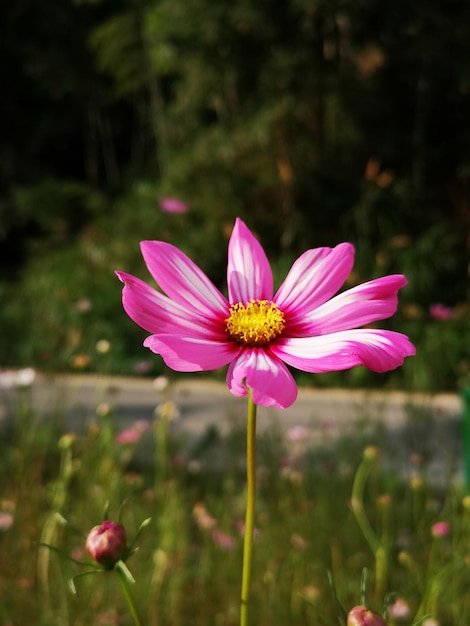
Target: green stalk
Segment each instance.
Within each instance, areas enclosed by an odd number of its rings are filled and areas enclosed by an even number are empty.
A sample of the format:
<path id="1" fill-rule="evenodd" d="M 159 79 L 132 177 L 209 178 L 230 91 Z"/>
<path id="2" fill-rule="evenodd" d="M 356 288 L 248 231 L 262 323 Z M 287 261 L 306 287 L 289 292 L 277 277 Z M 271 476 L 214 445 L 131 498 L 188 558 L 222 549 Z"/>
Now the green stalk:
<path id="1" fill-rule="evenodd" d="M 367 481 L 375 462 L 377 453 L 373 447 L 365 449 L 363 459 L 356 473 L 353 484 L 351 500 L 351 508 L 362 533 L 370 548 L 375 557 L 376 571 L 376 593 L 380 597 L 384 592 L 388 575 L 388 555 L 386 547 L 380 541 L 370 523 L 365 510 L 364 503 L 364 494 Z"/>
<path id="2" fill-rule="evenodd" d="M 255 473 L 256 441 L 256 413 L 257 407 L 252 398 L 252 391 L 249 389 L 248 398 L 247 427 L 247 484 L 246 507 L 244 540 L 241 596 L 240 617 L 240 626 L 248 626 L 248 606 L 251 580 L 252 556 L 254 525 L 255 496 L 256 492 Z"/>
<path id="3" fill-rule="evenodd" d="M 373 554 L 376 555 L 381 546 L 380 542 L 370 523 L 364 508 L 364 493 L 367 481 L 374 464 L 375 460 L 373 452 L 366 450 L 361 463 L 356 473 L 353 483 L 351 501 L 351 508 L 362 533 L 368 544 Z"/>
<path id="4" fill-rule="evenodd" d="M 134 599 L 131 592 L 129 585 L 132 579 L 132 577 L 129 571 L 123 562 L 119 561 L 115 566 L 115 570 L 118 576 L 119 581 L 130 610 L 134 620 L 135 626 L 144 626 L 144 622 L 142 620 L 140 616 Z"/>

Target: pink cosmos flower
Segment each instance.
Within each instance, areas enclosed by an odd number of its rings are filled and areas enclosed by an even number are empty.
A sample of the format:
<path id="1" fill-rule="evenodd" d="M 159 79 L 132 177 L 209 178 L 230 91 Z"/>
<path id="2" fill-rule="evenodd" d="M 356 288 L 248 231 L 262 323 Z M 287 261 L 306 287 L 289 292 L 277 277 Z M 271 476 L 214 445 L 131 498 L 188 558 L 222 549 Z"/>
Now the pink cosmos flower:
<path id="1" fill-rule="evenodd" d="M 429 309 L 429 313 L 430 317 L 434 320 L 445 321 L 452 319 L 453 315 L 453 309 L 447 306 L 440 303 L 436 303 L 431 305 Z"/>
<path id="2" fill-rule="evenodd" d="M 221 531 L 222 530 L 215 528 L 212 533 L 212 537 L 215 543 L 223 549 L 228 551 L 232 550 L 235 546 L 235 539 L 229 535 L 226 534 Z"/>
<path id="3" fill-rule="evenodd" d="M 141 243 L 142 254 L 151 274 L 163 292 L 157 291 L 139 279 L 124 272 L 116 272 L 123 284 L 123 305 L 127 315 L 151 334 L 143 344 L 161 356 L 171 369 L 183 372 L 208 371 L 228 365 L 227 386 L 233 394 L 242 398 L 251 388 L 255 404 L 287 408 L 297 398 L 297 387 L 287 365 L 311 373 L 344 370 L 361 364 L 378 373 L 400 367 L 405 357 L 415 354 L 415 349 L 406 336 L 389 330 L 355 328 L 391 316 L 397 309 L 397 291 L 407 283 L 404 275 L 392 275 L 370 281 L 334 296 L 349 275 L 353 265 L 354 247 L 348 243 L 308 250 L 297 259 L 279 289 L 274 293 L 272 271 L 262 246 L 242 221 L 237 219 L 229 242 L 227 275 L 228 299 L 224 296 L 195 264 L 175 246 L 161 241 L 145 241 Z"/>
<path id="4" fill-rule="evenodd" d="M 151 428 L 150 422 L 147 420 L 137 420 L 132 426 L 121 431 L 116 435 L 115 440 L 118 444 L 122 445 L 131 444 L 137 443 L 141 438 L 144 432 Z"/>
<path id="5" fill-rule="evenodd" d="M 178 199 L 169 197 L 165 197 L 160 200 L 159 204 L 162 211 L 169 213 L 185 213 L 189 210 L 189 205 L 185 202 Z"/>
<path id="6" fill-rule="evenodd" d="M 434 538 L 439 538 L 447 536 L 450 532 L 450 526 L 447 522 L 441 521 L 439 521 L 432 525 L 431 529 L 431 533 Z"/>

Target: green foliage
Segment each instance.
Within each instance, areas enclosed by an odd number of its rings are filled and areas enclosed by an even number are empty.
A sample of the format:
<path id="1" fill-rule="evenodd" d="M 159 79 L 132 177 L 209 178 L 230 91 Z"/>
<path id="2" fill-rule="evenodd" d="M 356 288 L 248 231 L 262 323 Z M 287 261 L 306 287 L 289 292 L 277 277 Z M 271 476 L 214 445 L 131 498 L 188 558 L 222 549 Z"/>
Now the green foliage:
<path id="1" fill-rule="evenodd" d="M 275 4 L 240 1 L 218 4 L 207 0 L 121 0 L 112 4 L 101 0 L 76 0 L 59 4 L 47 2 L 39 13 L 31 3 L 7 4 L 0 28 L 8 90 L 0 105 L 5 124 L 0 173 L 0 249 L 2 256 L 0 293 L 4 296 L 0 364 L 68 367 L 75 348 L 66 337 L 77 330 L 65 303 L 89 296 L 94 306 L 81 330 L 80 349 L 88 353 L 100 335 L 112 339 L 117 352 L 112 369 L 127 372 L 142 337 L 121 317 L 112 270 L 118 268 L 146 276 L 138 251 L 139 240 L 163 238 L 179 246 L 206 270 L 218 285 L 223 285 L 227 233 L 238 214 L 259 234 L 281 280 L 283 268 L 306 248 L 348 240 L 356 244 L 356 265 L 351 284 L 390 272 L 405 273 L 410 283 L 401 296 L 403 318 L 393 328 L 409 328 L 422 356 L 413 385 L 422 388 L 455 387 L 461 379 L 462 348 L 457 333 L 468 333 L 464 314 L 447 324 L 446 365 L 429 360 L 428 307 L 436 301 L 466 312 L 469 298 L 468 277 L 469 100 L 470 50 L 469 4 L 458 0 L 449 7 L 440 1 L 391 3 L 311 0 L 284 0 Z M 190 203 L 190 212 L 183 217 L 159 213 L 158 198 L 173 195 Z M 320 380 L 352 384 L 367 383 L 369 374 L 359 371 Z"/>
<path id="2" fill-rule="evenodd" d="M 234 429 L 226 438 L 215 433 L 199 440 L 197 449 L 188 441 L 169 440 L 167 447 L 159 445 L 158 438 L 164 436 L 156 423 L 139 443 L 119 445 L 114 437 L 120 427 L 117 414 L 88 405 L 79 433 L 61 434 L 66 417 L 59 398 L 46 420 L 28 400 L 28 389 L 21 389 L 18 396 L 2 396 L 12 429 L 0 444 L 0 475 L 3 487 L 0 509 L 2 524 L 1 619 L 38 624 L 81 624 L 130 618 L 113 571 L 75 579 L 77 595 L 72 595 L 67 581 L 88 569 L 84 550 L 85 534 L 106 517 L 123 523 L 131 540 L 143 520 L 152 517 L 151 523 L 139 537 L 136 552 L 126 563 L 137 582 L 131 590 L 147 624 L 236 624 L 239 604 L 244 496 L 244 430 Z M 439 443 L 412 437 L 413 419 L 393 447 L 389 436 L 373 428 L 360 429 L 329 443 L 290 439 L 274 427 L 258 437 L 258 488 L 252 605 L 253 619 L 262 626 L 320 626 L 338 623 L 338 614 L 326 574 L 331 571 L 339 601 L 347 611 L 359 603 L 364 567 L 369 573 L 364 592 L 368 607 L 380 612 L 384 602 L 383 584 L 387 593 L 405 600 L 411 614 L 399 623 L 409 626 L 427 612 L 446 626 L 467 626 L 469 617 L 467 594 L 469 581 L 468 558 L 470 515 L 468 499 L 455 481 L 449 482 L 456 469 L 456 458 Z M 360 500 L 367 523 L 387 555 L 387 567 L 379 581 L 376 559 L 352 512 L 351 493 Z M 445 521 L 451 531 L 443 537 L 432 537 L 433 523 Z M 431 469 L 436 462 L 447 468 L 439 473 L 439 484 L 433 484 Z M 166 449 L 166 475 L 154 470 L 161 465 L 161 449 Z M 433 423 L 423 414 L 421 426 L 428 434 Z M 64 518 L 80 532 L 76 534 L 59 521 Z M 427 459 L 422 452 L 430 443 L 434 454 Z M 39 546 L 45 543 L 57 547 L 63 554 Z M 383 464 L 375 446 L 382 446 Z M 360 477 L 367 463 L 367 476 Z M 8 527 L 8 514 L 14 522 Z"/>

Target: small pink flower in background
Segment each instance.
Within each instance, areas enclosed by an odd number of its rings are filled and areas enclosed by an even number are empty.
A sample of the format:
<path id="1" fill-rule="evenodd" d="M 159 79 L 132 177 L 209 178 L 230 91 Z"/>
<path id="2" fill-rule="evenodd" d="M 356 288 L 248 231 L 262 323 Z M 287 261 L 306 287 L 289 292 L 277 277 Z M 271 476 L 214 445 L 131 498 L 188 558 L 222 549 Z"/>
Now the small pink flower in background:
<path id="1" fill-rule="evenodd" d="M 354 247 L 348 243 L 308 250 L 297 259 L 279 289 L 274 293 L 272 271 L 262 246 L 242 221 L 237 219 L 229 242 L 227 275 L 228 300 L 195 264 L 175 246 L 161 241 L 145 241 L 141 243 L 142 254 L 151 274 L 163 292 L 158 291 L 132 275 L 122 272 L 116 272 L 123 284 L 123 307 L 132 319 L 151 334 L 143 344 L 161 357 L 172 370 L 184 372 L 209 371 L 228 365 L 227 384 L 230 391 L 238 397 L 246 396 L 250 387 L 254 404 L 284 408 L 290 406 L 297 398 L 297 385 L 287 366 L 312 373 L 345 370 L 360 364 L 376 372 L 384 372 L 400 366 L 406 357 L 415 354 L 415 348 L 405 335 L 388 330 L 356 328 L 390 317 L 397 309 L 397 291 L 407 283 L 404 275 L 391 275 L 364 283 L 335 296 L 353 268 Z"/>
<path id="2" fill-rule="evenodd" d="M 134 444 L 138 442 L 141 438 L 141 434 L 133 428 L 131 427 L 121 431 L 116 435 L 115 439 L 116 443 L 121 445 Z"/>
<path id="3" fill-rule="evenodd" d="M 303 426 L 294 426 L 287 429 L 286 435 L 288 440 L 292 442 L 296 442 L 308 440 L 310 436 L 310 430 Z"/>
<path id="4" fill-rule="evenodd" d="M 203 530 L 211 530 L 216 528 L 217 522 L 215 518 L 211 516 L 205 507 L 202 503 L 197 503 L 193 509 L 193 514 L 195 518 L 198 527 Z"/>
<path id="5" fill-rule="evenodd" d="M 347 620 L 347 626 L 386 626 L 386 623 L 382 617 L 377 613 L 369 610 L 365 607 L 361 606 L 356 606 L 348 613 Z"/>
<path id="6" fill-rule="evenodd" d="M 431 533 L 434 538 L 440 538 L 449 535 L 450 531 L 450 526 L 447 522 L 441 521 L 432 525 L 431 529 Z"/>
<path id="7" fill-rule="evenodd" d="M 96 526 L 91 529 L 87 536 L 85 546 L 87 552 L 95 561 L 106 568 L 110 569 L 125 555 L 126 549 L 126 533 L 124 528 L 121 524 L 111 521 L 106 520 L 101 524 Z"/>
<path id="8" fill-rule="evenodd" d="M 0 532 L 8 530 L 13 524 L 14 520 L 14 517 L 12 513 L 4 512 L 0 512 Z"/>
<path id="9" fill-rule="evenodd" d="M 83 560 L 84 556 L 84 550 L 80 547 L 76 547 L 72 552 L 70 556 L 73 559 L 80 562 Z"/>
<path id="10" fill-rule="evenodd" d="M 136 420 L 133 425 L 133 428 L 138 432 L 143 433 L 150 429 L 151 425 L 150 421 L 145 419 L 139 419 L 141 420 Z"/>
<path id="11" fill-rule="evenodd" d="M 446 321 L 450 320 L 453 316 L 453 309 L 447 306 L 440 303 L 436 303 L 431 305 L 429 309 L 429 314 L 432 320 Z"/>
<path id="12" fill-rule="evenodd" d="M 185 202 L 175 198 L 170 197 L 167 197 L 160 199 L 159 204 L 162 211 L 169 213 L 186 213 L 189 209 L 189 205 Z"/>
<path id="13" fill-rule="evenodd" d="M 212 533 L 212 538 L 216 544 L 225 550 L 232 550 L 235 546 L 235 540 L 233 537 L 226 534 L 219 529 L 215 528 Z"/>
<path id="14" fill-rule="evenodd" d="M 391 619 L 396 620 L 401 620 L 409 618 L 411 614 L 411 610 L 409 604 L 405 599 L 401 598 L 397 598 L 387 609 L 387 614 Z"/>
<path id="15" fill-rule="evenodd" d="M 133 372 L 136 374 L 145 374 L 152 370 L 152 365 L 151 361 L 147 360 L 141 360 L 133 364 Z"/>
<path id="16" fill-rule="evenodd" d="M 115 437 L 115 441 L 119 444 L 123 445 L 128 444 L 133 444 L 138 442 L 142 436 L 143 433 L 150 429 L 150 422 L 147 420 L 137 420 L 132 426 L 119 432 Z"/>
<path id="17" fill-rule="evenodd" d="M 75 303 L 74 307 L 76 311 L 82 314 L 87 313 L 93 308 L 92 302 L 88 299 L 86 298 L 82 298 Z"/>

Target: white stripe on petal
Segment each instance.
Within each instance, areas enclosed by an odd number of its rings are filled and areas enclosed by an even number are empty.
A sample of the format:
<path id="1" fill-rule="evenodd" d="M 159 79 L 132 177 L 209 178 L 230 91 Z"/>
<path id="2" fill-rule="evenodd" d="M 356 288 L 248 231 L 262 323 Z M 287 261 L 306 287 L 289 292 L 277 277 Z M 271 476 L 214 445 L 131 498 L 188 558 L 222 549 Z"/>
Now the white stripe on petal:
<path id="1" fill-rule="evenodd" d="M 252 299 L 259 300 L 271 300 L 273 293 L 273 282 L 272 273 L 269 262 L 261 245 L 251 232 L 241 220 L 237 218 L 229 243 L 228 255 L 227 278 L 229 298 L 232 304 L 239 302 L 246 303 Z"/>
<path id="2" fill-rule="evenodd" d="M 223 324 L 217 319 L 203 317 L 198 312 L 181 305 L 175 302 L 137 278 L 124 272 L 117 272 L 118 277 L 124 284 L 122 300 L 124 309 L 132 320 L 150 333 L 168 333 L 183 334 L 187 336 L 210 338 L 214 340 L 222 340 L 226 338 Z"/>
<path id="3" fill-rule="evenodd" d="M 168 296 L 176 302 L 195 310 L 207 317 L 227 316 L 229 307 L 228 302 L 220 292 L 196 264 L 177 248 L 170 244 L 158 241 L 143 241 L 141 247 L 143 256 L 149 270 L 159 286 Z"/>
<path id="4" fill-rule="evenodd" d="M 253 390 L 253 402 L 258 405 L 267 406 L 273 406 L 277 408 L 287 408 L 297 399 L 297 386 L 287 367 L 274 355 L 268 351 L 258 348 L 244 350 L 236 360 L 231 363 L 227 375 L 227 384 L 231 392 L 240 398 L 247 394 L 247 387 Z"/>
<path id="5" fill-rule="evenodd" d="M 369 329 L 355 329 L 322 336 L 299 338 L 288 338 L 280 340 L 271 346 L 271 351 L 288 364 L 300 370 L 315 373 L 344 370 L 358 365 L 362 365 L 376 372 L 382 372 L 394 369 L 403 364 L 404 358 L 415 354 L 415 348 L 405 335 L 393 331 Z"/>
<path id="6" fill-rule="evenodd" d="M 361 284 L 334 297 L 317 308 L 303 315 L 290 317 L 289 335 L 302 337 L 329 334 L 362 326 L 378 320 L 387 319 L 396 312 L 398 301 L 398 290 L 408 283 L 403 275 L 390 275 Z"/>
<path id="7" fill-rule="evenodd" d="M 334 295 L 341 287 L 352 269 L 354 258 L 354 249 L 351 244 L 343 243 L 333 249 L 327 248 L 312 249 L 307 251 L 297 259 L 274 298 L 274 302 L 286 313 L 293 315 L 303 315 L 321 305 Z"/>
<path id="8" fill-rule="evenodd" d="M 185 372 L 208 371 L 220 368 L 235 359 L 240 352 L 240 348 L 233 342 L 212 341 L 200 338 L 183 337 L 179 335 L 163 334 L 149 336 L 144 342 L 144 346 L 156 353 L 161 355 L 167 366 L 176 371 Z"/>

